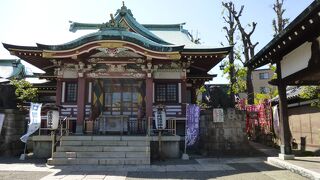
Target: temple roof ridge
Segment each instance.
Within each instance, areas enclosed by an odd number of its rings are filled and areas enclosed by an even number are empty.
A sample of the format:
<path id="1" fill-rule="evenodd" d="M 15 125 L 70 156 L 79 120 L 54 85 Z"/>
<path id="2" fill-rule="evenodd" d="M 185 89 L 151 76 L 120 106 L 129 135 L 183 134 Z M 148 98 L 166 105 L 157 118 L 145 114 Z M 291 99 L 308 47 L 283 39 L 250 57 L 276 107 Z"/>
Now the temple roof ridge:
<path id="1" fill-rule="evenodd" d="M 187 24 L 184 21 L 183 23 L 179 23 L 167 24 L 143 24 L 141 25 L 150 30 L 156 31 L 154 30 L 171 30 L 182 31 L 183 29 L 183 25 Z"/>
<path id="2" fill-rule="evenodd" d="M 163 52 L 177 51 L 181 51 L 182 50 L 184 46 L 170 45 L 166 45 L 155 42 L 139 34 L 128 31 L 121 31 L 117 28 L 113 29 L 109 27 L 108 31 L 100 31 L 88 34 L 66 43 L 58 45 L 46 45 L 37 43 L 37 47 L 40 49 L 52 50 L 56 51 L 57 50 L 65 50 L 74 48 L 87 43 L 90 42 L 108 40 L 112 40 L 125 41 L 135 43 L 141 46 L 151 50 Z"/>
<path id="3" fill-rule="evenodd" d="M 117 11 L 114 18 L 112 14 L 109 22 L 103 23 L 81 23 L 69 21 L 71 23 L 70 26 L 69 31 L 74 32 L 78 30 L 93 30 L 97 29 L 101 31 L 107 31 L 111 29 L 113 30 L 117 30 L 121 31 L 125 30 L 132 31 L 145 37 L 157 43 L 165 45 L 171 45 L 173 44 L 167 42 L 156 35 L 139 23 L 136 20 L 133 16 L 131 10 L 126 7 L 123 2 L 123 6 L 119 9 Z"/>

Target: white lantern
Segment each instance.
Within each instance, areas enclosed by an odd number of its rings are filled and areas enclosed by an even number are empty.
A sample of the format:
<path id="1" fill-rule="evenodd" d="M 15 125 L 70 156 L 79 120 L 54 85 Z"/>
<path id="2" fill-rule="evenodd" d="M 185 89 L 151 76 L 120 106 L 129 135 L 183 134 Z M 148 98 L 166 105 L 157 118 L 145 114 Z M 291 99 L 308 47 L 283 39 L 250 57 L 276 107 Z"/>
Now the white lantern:
<path id="1" fill-rule="evenodd" d="M 155 113 L 155 125 L 157 130 L 162 130 L 166 128 L 166 117 L 165 108 L 163 107 L 158 107 Z"/>
<path id="2" fill-rule="evenodd" d="M 47 113 L 47 127 L 52 130 L 56 130 L 58 128 L 59 122 L 59 112 L 56 110 L 49 110 Z"/>

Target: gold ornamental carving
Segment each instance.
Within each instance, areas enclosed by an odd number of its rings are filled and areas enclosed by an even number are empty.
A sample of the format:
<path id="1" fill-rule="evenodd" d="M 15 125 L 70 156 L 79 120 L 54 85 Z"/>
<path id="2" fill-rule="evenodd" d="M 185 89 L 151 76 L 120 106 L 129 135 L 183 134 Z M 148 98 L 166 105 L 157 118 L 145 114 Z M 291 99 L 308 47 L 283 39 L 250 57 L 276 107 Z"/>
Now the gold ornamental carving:
<path id="1" fill-rule="evenodd" d="M 99 43 L 102 48 L 119 48 L 123 47 L 124 43 L 118 42 L 101 42 L 103 43 Z"/>
<path id="2" fill-rule="evenodd" d="M 49 52 L 43 52 L 42 55 L 43 58 L 52 58 L 54 54 L 55 53 Z"/>
<path id="3" fill-rule="evenodd" d="M 170 59 L 177 60 L 179 60 L 181 57 L 182 56 L 178 53 L 174 54 L 170 54 L 166 56 Z"/>

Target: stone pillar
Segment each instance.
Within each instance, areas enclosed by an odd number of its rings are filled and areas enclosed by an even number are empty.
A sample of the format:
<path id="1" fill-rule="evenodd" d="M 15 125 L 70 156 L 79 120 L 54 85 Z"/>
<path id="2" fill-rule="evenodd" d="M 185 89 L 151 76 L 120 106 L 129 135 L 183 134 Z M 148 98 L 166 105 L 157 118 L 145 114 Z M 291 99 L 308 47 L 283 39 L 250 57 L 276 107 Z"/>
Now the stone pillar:
<path id="1" fill-rule="evenodd" d="M 78 87 L 77 92 L 78 90 L 77 97 L 77 113 L 76 130 L 76 134 L 83 134 L 83 128 L 85 113 L 85 101 L 86 97 L 85 90 L 86 81 L 85 77 L 81 76 L 81 78 L 79 75 L 78 80 Z"/>
<path id="2" fill-rule="evenodd" d="M 280 129 L 280 134 L 281 144 L 280 148 L 281 154 L 279 154 L 279 158 L 286 160 L 287 159 L 292 159 L 295 157 L 292 155 L 291 144 L 291 134 L 289 126 L 288 117 L 287 99 L 286 92 L 286 86 L 285 82 L 283 82 L 281 74 L 281 64 L 277 62 L 277 72 L 278 82 L 277 87 L 278 85 L 279 99 L 279 109 Z"/>

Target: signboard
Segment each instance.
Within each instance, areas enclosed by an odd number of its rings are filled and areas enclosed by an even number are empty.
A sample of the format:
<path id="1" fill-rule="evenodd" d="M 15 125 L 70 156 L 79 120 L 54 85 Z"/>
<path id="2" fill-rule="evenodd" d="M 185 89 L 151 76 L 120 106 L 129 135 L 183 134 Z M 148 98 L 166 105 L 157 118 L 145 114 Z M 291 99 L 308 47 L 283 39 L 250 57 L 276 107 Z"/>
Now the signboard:
<path id="1" fill-rule="evenodd" d="M 27 133 L 20 138 L 21 141 L 25 143 L 27 142 L 29 136 L 39 129 L 41 124 L 41 108 L 42 104 L 36 103 L 31 103 L 29 117 L 30 115 L 30 121 L 28 125 L 28 129 Z"/>
<path id="2" fill-rule="evenodd" d="M 1 135 L 1 131 L 3 126 L 5 114 L 0 113 L 0 133 Z"/>
<path id="3" fill-rule="evenodd" d="M 200 108 L 198 105 L 194 104 L 187 104 L 186 111 L 186 144 L 187 146 L 191 146 L 196 143 L 199 133 L 199 122 L 200 112 Z"/>
<path id="4" fill-rule="evenodd" d="M 215 108 L 217 109 L 213 109 L 213 122 L 224 122 L 224 113 L 222 108 Z"/>

